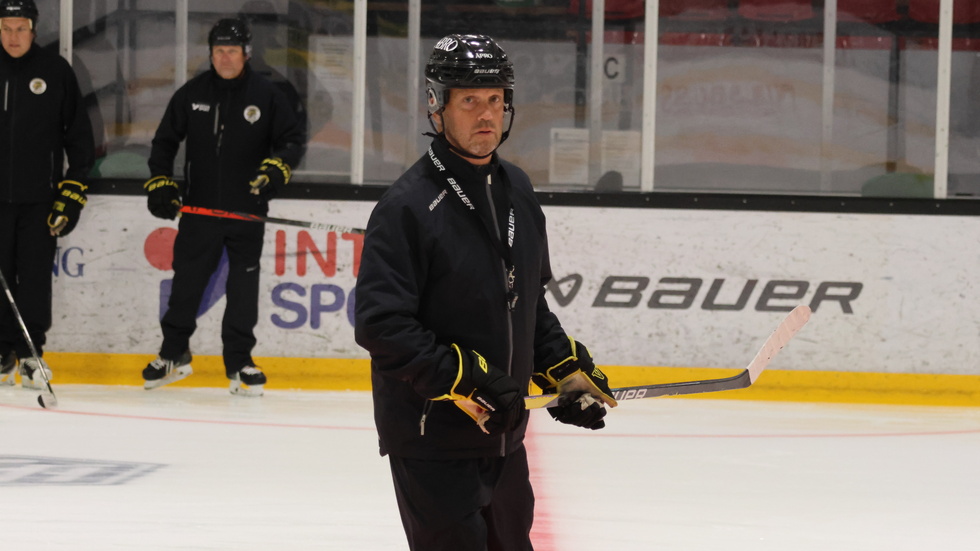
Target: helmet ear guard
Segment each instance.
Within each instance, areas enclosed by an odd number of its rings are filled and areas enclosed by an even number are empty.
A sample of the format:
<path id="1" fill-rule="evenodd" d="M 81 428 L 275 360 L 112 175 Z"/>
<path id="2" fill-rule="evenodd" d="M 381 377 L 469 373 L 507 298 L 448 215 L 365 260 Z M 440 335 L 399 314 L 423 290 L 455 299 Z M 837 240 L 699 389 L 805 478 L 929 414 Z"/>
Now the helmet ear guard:
<path id="1" fill-rule="evenodd" d="M 426 89 L 428 111 L 430 115 L 441 112 L 449 101 L 451 88 L 442 85 L 438 83 L 428 82 Z M 509 88 L 504 88 L 504 107 L 505 111 L 513 111 L 513 89 Z M 481 86 L 487 88 L 493 88 L 496 86 Z M 472 89 L 477 87 L 468 87 Z M 468 88 L 466 87 L 457 87 L 460 88 Z"/>

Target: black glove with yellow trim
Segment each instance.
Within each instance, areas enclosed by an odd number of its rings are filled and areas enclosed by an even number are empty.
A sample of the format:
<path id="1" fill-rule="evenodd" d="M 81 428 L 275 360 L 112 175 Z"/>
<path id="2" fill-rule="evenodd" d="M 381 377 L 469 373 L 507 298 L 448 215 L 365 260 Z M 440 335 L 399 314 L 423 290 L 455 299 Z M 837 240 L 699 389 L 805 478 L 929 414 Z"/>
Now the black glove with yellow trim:
<path id="1" fill-rule="evenodd" d="M 288 183 L 291 177 L 291 171 L 290 166 L 277 157 L 263 159 L 254 179 L 249 182 L 251 188 L 250 193 L 254 195 L 260 195 L 270 198 L 274 196 L 280 188 Z"/>
<path id="2" fill-rule="evenodd" d="M 58 185 L 58 194 L 53 203 L 51 212 L 48 217 L 47 222 L 51 236 L 67 236 L 77 226 L 81 211 L 87 202 L 85 191 L 88 187 L 77 181 L 71 180 L 63 180 Z"/>
<path id="3" fill-rule="evenodd" d="M 532 375 L 532 381 L 547 393 L 556 393 L 561 394 L 558 405 L 548 408 L 549 413 L 558 421 L 594 430 L 603 428 L 605 424 L 603 419 L 606 414 L 605 405 L 616 407 L 619 403 L 613 398 L 607 376 L 594 365 L 591 355 L 583 344 L 569 338 L 572 354 L 555 365 Z"/>
<path id="4" fill-rule="evenodd" d="M 524 410 L 522 390 L 518 382 L 501 370 L 491 365 L 478 353 L 472 350 L 464 350 L 453 343 L 452 347 L 458 356 L 458 374 L 448 394 L 435 398 L 435 400 L 450 400 L 473 419 L 484 432 L 492 435 L 515 430 L 521 422 Z"/>
<path id="5" fill-rule="evenodd" d="M 171 177 L 161 175 L 152 177 L 144 185 L 144 189 L 148 192 L 147 201 L 148 209 L 155 217 L 172 220 L 175 219 L 182 205 L 178 184 Z"/>

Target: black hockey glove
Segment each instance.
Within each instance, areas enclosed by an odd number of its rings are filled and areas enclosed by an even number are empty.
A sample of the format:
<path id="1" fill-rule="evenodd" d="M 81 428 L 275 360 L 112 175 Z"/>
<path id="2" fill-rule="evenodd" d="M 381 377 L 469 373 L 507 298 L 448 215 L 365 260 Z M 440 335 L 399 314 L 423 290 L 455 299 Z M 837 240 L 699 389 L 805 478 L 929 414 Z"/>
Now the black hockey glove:
<path id="1" fill-rule="evenodd" d="M 261 195 L 271 199 L 277 193 L 280 188 L 289 182 L 291 175 L 290 167 L 278 157 L 273 157 L 264 159 L 258 170 L 254 179 L 248 183 L 251 187 L 250 193 L 254 195 Z"/>
<path id="2" fill-rule="evenodd" d="M 148 210 L 156 217 L 171 220 L 175 219 L 182 205 L 179 189 L 177 183 L 167 176 L 155 176 L 147 181 L 144 185 L 144 189 L 148 192 L 147 201 Z"/>
<path id="3" fill-rule="evenodd" d="M 88 201 L 85 194 L 86 186 L 79 182 L 71 180 L 63 180 L 58 185 L 58 195 L 53 203 L 51 212 L 47 220 L 51 236 L 67 236 L 77 226 L 81 211 Z"/>
<path id="4" fill-rule="evenodd" d="M 607 376 L 594 365 L 591 355 L 583 344 L 570 338 L 571 355 L 554 365 L 532 375 L 532 381 L 547 393 L 557 393 L 562 395 L 558 405 L 547 409 L 553 418 L 564 423 L 595 429 L 604 428 L 605 404 L 615 408 L 619 403 L 613 398 Z"/>
<path id="5" fill-rule="evenodd" d="M 556 421 L 593 430 L 604 428 L 605 424 L 603 419 L 607 413 L 602 404 L 585 391 L 577 391 L 560 395 L 558 405 L 548 408 L 549 413 Z"/>
<path id="6" fill-rule="evenodd" d="M 456 351 L 459 360 L 457 377 L 448 394 L 435 399 L 450 400 L 473 419 L 484 432 L 492 435 L 515 430 L 521 421 L 524 411 L 521 387 L 512 377 L 491 365 L 477 352 L 470 350 L 464 350 L 453 343 L 452 348 Z"/>

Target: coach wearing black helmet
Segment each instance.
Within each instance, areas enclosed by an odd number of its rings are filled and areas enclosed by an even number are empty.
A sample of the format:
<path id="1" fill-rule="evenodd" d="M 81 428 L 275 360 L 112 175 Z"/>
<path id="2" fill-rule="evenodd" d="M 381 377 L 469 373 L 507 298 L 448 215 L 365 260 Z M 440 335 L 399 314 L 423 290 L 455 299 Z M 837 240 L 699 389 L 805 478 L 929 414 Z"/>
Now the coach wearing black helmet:
<path id="1" fill-rule="evenodd" d="M 148 194 L 148 208 L 155 217 L 174 219 L 183 205 L 267 215 L 269 199 L 290 180 L 291 170 L 299 163 L 306 144 L 305 125 L 280 89 L 250 69 L 251 34 L 245 22 L 237 19 L 221 19 L 209 33 L 211 69 L 187 82 L 172 96 L 154 138 L 148 165 L 152 176 L 144 186 Z M 229 266 L 226 288 L 226 303 L 222 326 L 223 359 L 232 394 L 261 395 L 267 377 L 255 364 L 250 353 L 257 342 L 253 332 L 258 318 L 259 263 L 263 246 L 264 225 L 260 223 L 214 218 L 190 214 L 181 217 L 173 255 L 174 274 L 168 309 L 161 322 L 163 341 L 158 356 L 142 371 L 147 390 L 178 380 L 191 374 L 189 340 L 196 327 L 196 314 L 209 281 L 226 249 Z M 186 141 L 182 186 L 173 180 L 174 164 L 181 142 Z"/>
<path id="2" fill-rule="evenodd" d="M 564 394 L 564 403 L 549 410 L 557 420 L 597 430 L 605 425 L 603 403 L 615 406 L 607 381 L 584 346 L 567 336 L 545 300 L 543 287 L 551 278 L 545 220 L 527 175 L 496 152 L 513 122 L 514 70 L 504 51 L 489 36 L 452 34 L 437 42 L 425 69 L 430 120 L 435 131 L 429 150 L 381 197 L 369 220 L 356 288 L 356 341 L 370 353 L 375 417 L 382 455 L 388 455 L 403 524 L 412 550 L 529 550 L 534 501 L 523 440 L 528 420 L 523 401 L 532 377 L 539 387 Z"/>
<path id="3" fill-rule="evenodd" d="M 35 44 L 38 11 L 33 0 L 0 0 L 0 201 L 0 269 L 13 295 L 31 341 L 41 356 L 52 321 L 52 259 L 55 253 L 57 236 L 66 236 L 75 228 L 86 201 L 87 177 L 94 163 L 94 139 L 75 74 L 68 62 L 58 55 Z M 42 371 L 50 376 L 50 370 L 43 358 L 35 359 L 7 299 L 0 300 L 0 384 L 14 384 L 15 368 L 19 358 L 22 386 L 30 388 L 44 388 Z"/>

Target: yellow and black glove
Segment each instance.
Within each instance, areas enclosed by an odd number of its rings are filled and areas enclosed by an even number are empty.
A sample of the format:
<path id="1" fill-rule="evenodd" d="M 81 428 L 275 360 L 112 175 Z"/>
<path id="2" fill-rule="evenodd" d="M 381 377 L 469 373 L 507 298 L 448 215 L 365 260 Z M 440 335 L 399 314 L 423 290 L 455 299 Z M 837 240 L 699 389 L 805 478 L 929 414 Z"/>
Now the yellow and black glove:
<path id="1" fill-rule="evenodd" d="M 291 177 L 291 170 L 289 166 L 278 157 L 274 157 L 264 159 L 259 167 L 255 177 L 248 183 L 251 187 L 250 193 L 254 195 L 260 195 L 270 198 L 274 196 L 280 188 L 288 183 Z"/>
<path id="2" fill-rule="evenodd" d="M 521 421 L 524 413 L 522 389 L 517 381 L 499 369 L 491 365 L 478 353 L 472 350 L 465 350 L 454 344 L 452 346 L 458 357 L 458 374 L 448 393 L 433 400 L 450 400 L 474 420 L 483 432 L 493 435 L 515 430 Z"/>
<path id="3" fill-rule="evenodd" d="M 67 236 L 77 226 L 81 211 L 87 202 L 85 191 L 88 187 L 77 181 L 71 180 L 63 180 L 58 185 L 58 194 L 53 203 L 51 212 L 48 217 L 47 222 L 51 236 Z"/>
<path id="4" fill-rule="evenodd" d="M 180 210 L 182 205 L 178 184 L 171 177 L 161 175 L 152 177 L 144 185 L 144 189 L 148 192 L 147 201 L 148 209 L 155 217 L 172 220 L 176 217 Z"/>
<path id="5" fill-rule="evenodd" d="M 554 365 L 532 375 L 532 381 L 545 392 L 560 394 L 559 404 L 548 409 L 549 413 L 558 421 L 594 430 L 605 427 L 604 417 L 606 413 L 604 405 L 615 407 L 619 404 L 612 395 L 607 376 L 595 366 L 591 355 L 583 344 L 569 338 L 572 354 Z"/>

